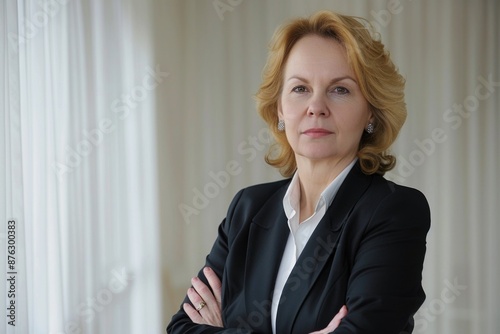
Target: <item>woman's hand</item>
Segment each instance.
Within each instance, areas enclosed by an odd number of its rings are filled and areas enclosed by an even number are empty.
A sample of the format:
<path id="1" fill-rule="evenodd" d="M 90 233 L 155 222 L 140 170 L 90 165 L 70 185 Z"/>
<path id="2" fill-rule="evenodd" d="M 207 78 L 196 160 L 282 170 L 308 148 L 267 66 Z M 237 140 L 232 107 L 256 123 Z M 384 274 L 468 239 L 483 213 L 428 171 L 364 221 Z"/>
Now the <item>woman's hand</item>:
<path id="1" fill-rule="evenodd" d="M 343 317 L 344 318 L 347 314 L 347 307 L 344 305 L 334 317 L 327 327 L 322 330 L 311 333 L 309 334 L 325 334 L 333 332 L 339 325 Z"/>
<path id="2" fill-rule="evenodd" d="M 210 267 L 204 267 L 203 271 L 210 285 L 212 291 L 197 277 L 192 278 L 192 288 L 189 288 L 187 294 L 192 304 L 186 303 L 183 304 L 183 308 L 186 313 L 193 322 L 199 324 L 204 324 L 219 327 L 223 327 L 221 312 L 221 281 Z M 193 305 L 197 308 L 195 309 L 192 305 Z"/>

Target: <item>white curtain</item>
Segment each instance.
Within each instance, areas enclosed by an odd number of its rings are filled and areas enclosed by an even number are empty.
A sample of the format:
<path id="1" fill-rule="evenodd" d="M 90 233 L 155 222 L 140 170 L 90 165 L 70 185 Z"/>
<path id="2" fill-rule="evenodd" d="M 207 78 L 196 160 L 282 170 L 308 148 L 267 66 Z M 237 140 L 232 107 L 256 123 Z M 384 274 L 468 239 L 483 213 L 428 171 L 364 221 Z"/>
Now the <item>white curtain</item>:
<path id="1" fill-rule="evenodd" d="M 423 190 L 431 204 L 432 218 L 423 282 L 428 297 L 416 317 L 415 333 L 447 334 L 500 333 L 499 239 L 500 169 L 500 67 L 500 3 L 495 0 L 377 0 L 369 1 L 311 0 L 144 0 L 0 0 L 0 102 L 3 110 L 0 119 L 0 274 L 12 280 L 0 285 L 0 299 L 6 316 L 14 299 L 16 327 L 9 325 L 10 317 L 0 316 L 0 333 L 161 333 L 183 298 L 191 278 L 202 265 L 232 196 L 243 186 L 279 179 L 279 174 L 262 161 L 270 138 L 256 112 L 253 95 L 257 91 L 270 37 L 278 25 L 288 18 L 307 15 L 322 8 L 367 18 L 377 29 L 408 82 L 406 90 L 409 117 L 393 150 L 400 160 L 388 179 Z M 9 269 L 8 247 L 15 229 L 15 267 Z M 16 298 L 9 297 L 9 289 L 15 288 Z"/>
<path id="2" fill-rule="evenodd" d="M 0 92 L 2 99 L 2 215 L 2 274 L 7 271 L 5 251 L 9 228 L 8 219 L 17 221 L 17 280 L 1 291 L 2 300 L 1 333 L 131 333 L 160 332 L 164 329 L 161 313 L 158 219 L 157 172 L 155 116 L 157 90 L 168 78 L 168 73 L 155 61 L 152 42 L 152 8 L 135 1 L 76 1 L 62 0 L 40 1 L 23 0 L 17 1 L 1 0 L 2 71 Z M 15 328 L 4 314 L 11 300 L 15 302 Z M 16 297 L 8 297 L 9 287 L 16 290 Z"/>
<path id="3" fill-rule="evenodd" d="M 189 285 L 189 280 L 203 264 L 231 198 L 241 187 L 277 179 L 279 175 L 263 161 L 267 137 L 255 108 L 253 96 L 257 90 L 269 40 L 277 26 L 289 18 L 308 15 L 316 10 L 329 9 L 367 18 L 377 29 L 407 81 L 406 92 L 409 117 L 393 150 L 399 158 L 398 168 L 386 176 L 399 183 L 418 188 L 428 197 L 432 211 L 432 226 L 429 236 L 423 283 L 428 297 L 416 317 L 415 333 L 455 334 L 500 332 L 499 246 L 500 164 L 500 66 L 500 2 L 493 0 L 470 1 L 394 0 L 361 1 L 237 0 L 187 0 L 174 6 L 163 4 L 157 12 L 167 18 L 156 29 L 163 32 L 176 30 L 177 35 L 158 39 L 155 44 L 164 57 L 170 57 L 172 88 L 165 99 L 165 113 L 160 116 L 160 141 L 165 147 L 160 160 L 161 213 L 164 227 L 163 234 L 164 293 L 166 322 L 177 309 Z M 232 160 L 240 166 L 226 183 L 222 177 Z"/>
<path id="4" fill-rule="evenodd" d="M 16 2 L 2 2 L 0 8 L 0 34 L 3 47 L 0 56 L 1 71 L 0 84 L 0 99 L 4 112 L 0 118 L 0 128 L 2 132 L 0 139 L 0 153 L 2 164 L 0 178 L 0 210 L 1 214 L 0 233 L 0 272 L 2 279 L 0 297 L 3 313 L 0 321 L 2 333 L 19 333 L 28 332 L 28 327 L 26 270 L 25 221 L 23 194 L 22 151 L 22 137 L 20 103 L 20 68 L 18 52 L 16 45 L 7 45 L 7 37 L 9 33 L 18 35 L 18 20 Z"/>

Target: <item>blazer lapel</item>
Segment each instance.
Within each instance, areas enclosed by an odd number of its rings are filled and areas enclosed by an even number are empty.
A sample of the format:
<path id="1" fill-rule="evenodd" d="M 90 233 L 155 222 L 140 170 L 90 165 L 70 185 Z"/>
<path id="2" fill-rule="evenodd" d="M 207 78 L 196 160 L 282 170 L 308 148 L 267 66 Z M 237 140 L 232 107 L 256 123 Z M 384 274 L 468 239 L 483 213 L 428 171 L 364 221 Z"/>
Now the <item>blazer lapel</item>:
<path id="1" fill-rule="evenodd" d="M 271 333 L 271 323 L 270 319 L 272 299 L 275 281 L 277 276 L 277 270 L 280 264 L 289 233 L 286 216 L 284 212 L 282 201 L 287 189 L 289 182 L 288 182 L 272 196 L 255 216 L 250 227 L 245 269 L 245 295 L 246 313 L 248 317 L 247 321 L 251 321 L 252 328 L 265 333 Z"/>
<path id="2" fill-rule="evenodd" d="M 351 211 L 370 183 L 372 178 L 362 173 L 359 162 L 355 164 L 339 189 L 332 203 L 310 238 L 298 259 L 284 287 L 278 308 L 276 325 L 278 333 L 293 333 L 294 323 L 302 304 L 307 296 L 314 283 L 336 249 L 338 240 L 345 222 L 348 218 Z M 340 267 L 338 273 L 341 275 L 342 271 Z"/>

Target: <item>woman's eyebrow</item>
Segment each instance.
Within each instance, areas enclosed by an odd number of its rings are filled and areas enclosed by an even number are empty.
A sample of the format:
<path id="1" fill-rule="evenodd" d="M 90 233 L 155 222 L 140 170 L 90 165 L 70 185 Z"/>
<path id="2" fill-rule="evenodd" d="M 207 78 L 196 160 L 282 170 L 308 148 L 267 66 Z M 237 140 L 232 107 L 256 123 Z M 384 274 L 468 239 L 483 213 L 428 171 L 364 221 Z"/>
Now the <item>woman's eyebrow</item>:
<path id="1" fill-rule="evenodd" d="M 347 79 L 348 79 L 352 81 L 357 84 L 357 82 L 355 79 L 348 75 L 344 75 L 346 76 L 342 76 L 334 78 L 330 81 L 330 85 L 331 84 Z M 293 75 L 286 80 L 287 81 L 289 81 L 293 79 L 296 79 L 306 83 L 310 82 L 309 81 L 303 77 L 298 75 Z"/>

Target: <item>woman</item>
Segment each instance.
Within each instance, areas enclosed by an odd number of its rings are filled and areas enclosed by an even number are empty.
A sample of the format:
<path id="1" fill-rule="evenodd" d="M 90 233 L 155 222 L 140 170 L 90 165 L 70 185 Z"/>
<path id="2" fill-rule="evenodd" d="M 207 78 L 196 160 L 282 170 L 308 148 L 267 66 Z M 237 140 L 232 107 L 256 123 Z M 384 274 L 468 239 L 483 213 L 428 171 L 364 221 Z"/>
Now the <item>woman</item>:
<path id="1" fill-rule="evenodd" d="M 259 111 L 275 136 L 276 145 L 266 158 L 268 163 L 278 168 L 289 179 L 242 189 L 235 197 L 219 230 L 219 235 L 206 261 L 206 265 L 193 280 L 183 305 L 167 327 L 169 333 L 370 333 L 412 333 L 413 315 L 426 298 L 420 282 L 426 246 L 425 238 L 430 225 L 429 207 L 424 196 L 417 190 L 397 185 L 384 179 L 383 174 L 395 166 L 395 158 L 387 152 L 405 121 L 404 82 L 381 43 L 374 39 L 358 19 L 329 12 L 319 12 L 309 18 L 294 20 L 277 31 L 273 37 L 261 87 L 257 95 Z"/>

